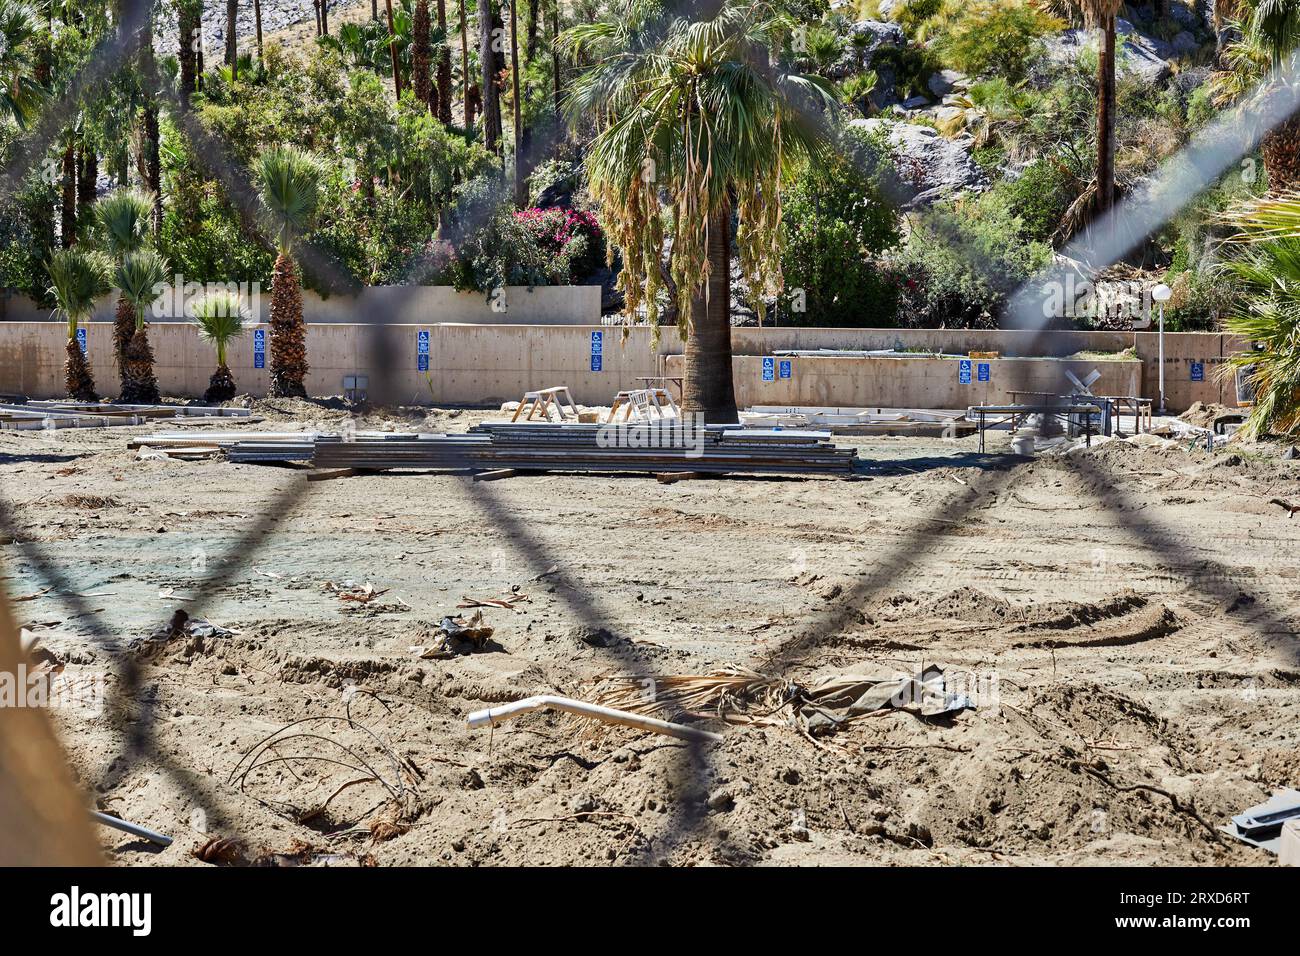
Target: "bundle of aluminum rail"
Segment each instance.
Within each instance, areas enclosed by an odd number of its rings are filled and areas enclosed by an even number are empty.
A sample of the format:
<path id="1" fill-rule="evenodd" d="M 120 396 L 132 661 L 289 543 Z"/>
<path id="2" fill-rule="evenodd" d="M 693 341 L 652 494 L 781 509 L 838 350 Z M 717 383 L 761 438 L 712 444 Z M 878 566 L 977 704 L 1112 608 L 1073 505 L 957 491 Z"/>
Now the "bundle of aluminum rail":
<path id="1" fill-rule="evenodd" d="M 856 459 L 852 450 L 835 447 L 828 432 L 770 429 L 745 429 L 734 426 L 695 426 L 670 422 L 611 426 L 579 424 L 490 423 L 474 426 L 469 433 L 413 436 L 384 436 L 384 440 L 317 441 L 311 463 L 318 468 L 385 469 L 471 469 L 603 472 L 683 472 L 700 473 L 849 474 Z"/>

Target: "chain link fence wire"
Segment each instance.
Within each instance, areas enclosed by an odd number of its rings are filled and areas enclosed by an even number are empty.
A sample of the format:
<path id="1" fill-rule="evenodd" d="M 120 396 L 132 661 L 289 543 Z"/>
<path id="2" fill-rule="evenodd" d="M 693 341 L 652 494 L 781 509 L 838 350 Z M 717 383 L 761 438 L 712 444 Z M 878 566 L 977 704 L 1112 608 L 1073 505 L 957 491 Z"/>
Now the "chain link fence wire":
<path id="1" fill-rule="evenodd" d="M 1294 61 L 1261 85 L 1258 95 L 1210 125 L 1163 167 L 1145 196 L 1126 198 L 1062 251 L 1066 256 L 1101 267 L 1119 260 L 1258 145 L 1258 140 L 1300 106 L 1300 85 L 1272 80 L 1294 78 Z M 56 561 L 17 527 L 10 503 L 0 495 L 0 528 L 40 579 L 60 597 L 114 664 L 115 686 L 108 709 L 113 725 L 126 728 L 122 760 L 152 762 L 203 810 L 217 831 L 231 820 L 222 803 L 234 793 L 215 780 L 177 763 L 159 744 L 155 713 L 139 662 L 86 601 Z M 772 676 L 786 676 L 857 620 L 859 609 L 882 596 L 885 588 L 926 572 L 913 558 L 939 542 L 947 541 L 966 518 L 1004 492 L 1015 474 L 1007 458 L 994 455 L 968 460 L 980 469 L 966 493 L 940 506 L 902 535 L 855 583 L 790 638 L 751 664 Z M 74 118 L 84 101 L 139 49 L 150 0 L 125 0 L 121 8 L 122 28 L 102 41 L 59 99 L 48 105 L 39 123 L 24 137 L 0 182 L 0 201 L 6 200 Z M 1221 602 L 1233 599 L 1242 590 L 1232 571 L 1212 561 L 1189 565 L 1175 531 L 1140 515 L 1118 479 L 1101 463 L 1077 455 L 1066 458 L 1068 468 L 1077 469 L 1101 504 L 1117 513 L 1137 543 L 1160 559 L 1192 589 Z M 308 503 L 314 485 L 302 475 L 274 494 L 257 517 L 212 564 L 186 609 L 197 618 L 217 593 L 248 565 L 289 516 Z M 673 747 L 678 791 L 692 797 L 676 800 L 664 836 L 629 862 L 646 863 L 671 859 L 673 851 L 697 835 L 703 815 L 702 787 L 710 774 L 712 745 L 690 741 Z M 235 163 L 224 143 L 205 129 L 172 90 L 157 90 L 201 162 L 220 183 L 246 225 L 255 231 L 260 218 L 258 199 L 248 172 Z M 461 477 L 463 491 L 537 576 L 552 570 L 545 542 L 490 488 Z M 1071 333 L 1050 328 L 1042 306 L 1043 286 L 1066 277 L 1064 271 L 1032 281 L 1012 296 L 1005 326 L 1034 333 L 1025 354 L 1058 354 Z M 551 573 L 569 613 L 586 626 L 626 637 L 616 609 L 607 606 L 567 568 Z M 389 374 L 397 369 L 396 352 L 386 328 L 400 323 L 389 316 L 366 315 L 367 343 L 376 404 L 393 403 Z M 327 251 L 300 240 L 294 252 L 313 277 L 349 294 L 360 286 Z M 1247 621 L 1270 634 L 1288 631 L 1284 612 L 1258 594 Z M 412 294 L 431 267 L 428 256 L 416 255 L 404 277 Z M 611 662 L 639 679 L 652 681 L 658 676 L 643 663 L 618 656 Z M 484 223 L 470 211 L 451 243 Z M 399 299 L 390 316 L 403 314 Z"/>

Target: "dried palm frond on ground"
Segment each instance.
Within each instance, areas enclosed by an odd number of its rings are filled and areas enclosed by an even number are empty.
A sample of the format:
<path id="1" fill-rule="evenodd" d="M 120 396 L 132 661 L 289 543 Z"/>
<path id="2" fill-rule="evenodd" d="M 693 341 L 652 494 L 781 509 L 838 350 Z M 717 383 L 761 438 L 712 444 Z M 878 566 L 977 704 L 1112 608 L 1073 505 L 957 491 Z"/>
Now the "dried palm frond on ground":
<path id="1" fill-rule="evenodd" d="M 594 700 L 601 705 L 669 720 L 718 718 L 735 723 L 751 723 L 768 719 L 796 695 L 797 687 L 784 679 L 768 677 L 748 668 L 728 666 L 703 675 L 673 675 L 653 679 L 631 676 L 620 676 L 606 679 L 597 689 Z"/>

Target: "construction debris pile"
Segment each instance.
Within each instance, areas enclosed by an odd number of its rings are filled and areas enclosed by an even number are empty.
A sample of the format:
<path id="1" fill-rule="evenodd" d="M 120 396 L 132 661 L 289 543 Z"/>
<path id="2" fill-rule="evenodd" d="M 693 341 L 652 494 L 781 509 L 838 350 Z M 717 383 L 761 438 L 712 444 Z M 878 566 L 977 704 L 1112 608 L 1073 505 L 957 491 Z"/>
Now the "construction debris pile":
<path id="1" fill-rule="evenodd" d="M 130 447 L 156 449 L 168 454 L 201 446 L 223 450 L 232 462 L 281 464 L 310 462 L 315 468 L 366 471 L 391 469 L 674 473 L 679 474 L 852 474 L 856 458 L 853 449 L 835 447 L 826 431 L 741 428 L 737 426 L 697 426 L 677 421 L 622 425 L 516 423 L 483 423 L 462 434 L 430 434 L 362 432 L 344 436 L 315 433 L 204 434 L 201 439 L 191 435 L 168 433 L 139 438 Z"/>

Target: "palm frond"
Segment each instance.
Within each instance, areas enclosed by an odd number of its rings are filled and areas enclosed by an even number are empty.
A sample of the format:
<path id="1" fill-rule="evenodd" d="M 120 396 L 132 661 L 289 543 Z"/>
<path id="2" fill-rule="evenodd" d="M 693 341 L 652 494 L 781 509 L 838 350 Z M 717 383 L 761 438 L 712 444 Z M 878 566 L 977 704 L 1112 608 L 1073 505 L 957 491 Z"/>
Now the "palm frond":
<path id="1" fill-rule="evenodd" d="M 90 316 L 93 311 L 96 298 L 108 291 L 111 262 L 103 253 L 77 245 L 54 252 L 46 266 L 52 283 L 49 293 L 57 304 L 56 315 L 67 320 L 70 339 L 74 336 L 79 323 Z"/>
<path id="2" fill-rule="evenodd" d="M 242 299 L 238 294 L 223 291 L 211 293 L 194 303 L 191 308 L 192 315 L 202 338 L 213 345 L 217 353 L 219 366 L 226 365 L 226 351 L 230 341 L 245 334 L 246 313 Z"/>
<path id="3" fill-rule="evenodd" d="M 151 194 L 138 190 L 121 188 L 101 198 L 94 204 L 93 214 L 106 250 L 115 257 L 121 257 L 142 247 L 148 234 L 153 202 Z"/>
<path id="4" fill-rule="evenodd" d="M 294 238 L 309 227 L 317 212 L 323 171 L 319 162 L 308 153 L 293 146 L 276 146 L 265 151 L 257 159 L 255 169 L 261 202 L 270 228 L 280 249 L 287 252 Z"/>
<path id="5" fill-rule="evenodd" d="M 140 250 L 126 255 L 113 273 L 112 282 L 120 291 L 122 296 L 135 307 L 137 328 L 143 326 L 144 307 L 158 297 L 169 270 L 167 260 L 154 250 Z"/>

